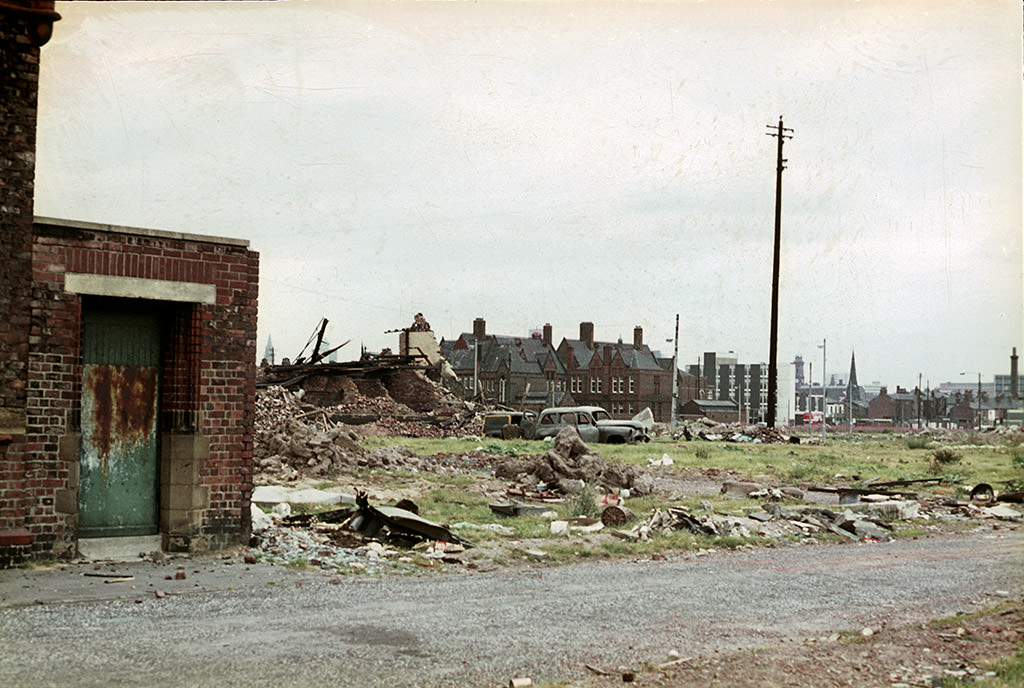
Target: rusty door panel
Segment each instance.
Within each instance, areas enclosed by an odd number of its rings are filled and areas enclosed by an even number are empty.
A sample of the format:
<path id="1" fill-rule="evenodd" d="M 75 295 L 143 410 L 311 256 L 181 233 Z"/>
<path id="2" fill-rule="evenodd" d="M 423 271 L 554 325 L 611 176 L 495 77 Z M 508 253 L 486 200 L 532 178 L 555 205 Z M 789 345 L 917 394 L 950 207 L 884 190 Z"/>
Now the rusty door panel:
<path id="1" fill-rule="evenodd" d="M 79 537 L 96 537 L 149 534 L 158 532 L 158 438 L 157 427 L 159 387 L 160 327 L 155 316 L 145 314 L 86 312 L 84 316 L 82 408 L 82 463 L 79 508 Z"/>

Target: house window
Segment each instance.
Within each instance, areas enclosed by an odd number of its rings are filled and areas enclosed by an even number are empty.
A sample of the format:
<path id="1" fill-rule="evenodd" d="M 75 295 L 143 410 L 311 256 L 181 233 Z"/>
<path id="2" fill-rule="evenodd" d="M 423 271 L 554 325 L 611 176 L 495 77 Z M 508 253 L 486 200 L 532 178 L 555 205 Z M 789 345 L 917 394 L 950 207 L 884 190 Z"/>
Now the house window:
<path id="1" fill-rule="evenodd" d="M 591 377 L 590 380 L 590 393 L 592 394 L 596 393 L 597 387 L 597 377 Z"/>
<path id="2" fill-rule="evenodd" d="M 634 395 L 635 391 L 635 377 L 631 375 L 630 377 L 629 375 L 629 393 Z"/>
<path id="3" fill-rule="evenodd" d="M 507 381 L 504 377 L 499 379 L 499 399 L 505 403 L 509 402 L 508 401 L 507 394 Z"/>

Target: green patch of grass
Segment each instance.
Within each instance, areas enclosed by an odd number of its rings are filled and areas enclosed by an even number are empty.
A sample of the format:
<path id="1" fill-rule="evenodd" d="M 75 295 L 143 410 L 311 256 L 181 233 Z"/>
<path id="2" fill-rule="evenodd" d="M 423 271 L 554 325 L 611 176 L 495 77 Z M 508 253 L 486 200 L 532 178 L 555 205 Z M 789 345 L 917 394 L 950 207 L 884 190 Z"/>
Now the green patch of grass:
<path id="1" fill-rule="evenodd" d="M 913 450 L 916 449 L 927 449 L 930 441 L 925 437 L 915 437 L 908 437 L 905 442 L 905 446 L 909 449 Z"/>
<path id="2" fill-rule="evenodd" d="M 286 567 L 296 569 L 303 570 L 313 568 L 308 559 L 299 557 L 290 560 L 284 564 Z"/>
<path id="3" fill-rule="evenodd" d="M 914 525 L 909 525 L 904 527 L 898 528 L 893 532 L 893 535 L 898 538 L 914 538 L 926 535 L 930 532 L 922 527 Z"/>
<path id="4" fill-rule="evenodd" d="M 972 683 L 972 685 L 980 685 L 990 688 L 1010 688 L 1024 686 L 1024 646 L 1021 646 L 1014 655 L 1000 659 L 992 663 L 989 668 L 996 673 L 996 677 L 979 682 Z"/>
<path id="5" fill-rule="evenodd" d="M 23 561 L 15 564 L 15 568 L 27 570 L 44 570 L 53 568 L 58 566 L 62 563 L 56 559 L 50 558 L 43 558 Z"/>

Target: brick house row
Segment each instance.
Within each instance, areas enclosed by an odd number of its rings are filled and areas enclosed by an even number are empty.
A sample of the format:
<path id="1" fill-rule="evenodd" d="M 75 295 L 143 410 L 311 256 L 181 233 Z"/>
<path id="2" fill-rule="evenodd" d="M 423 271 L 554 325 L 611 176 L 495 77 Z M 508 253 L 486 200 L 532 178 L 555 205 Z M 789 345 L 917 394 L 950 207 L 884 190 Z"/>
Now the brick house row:
<path id="1" fill-rule="evenodd" d="M 545 324 L 542 330 L 525 337 L 487 334 L 485 319 L 476 318 L 471 332 L 465 332 L 453 341 L 441 340 L 442 353 L 457 376 L 467 397 L 481 395 L 486 401 L 535 410 L 548 406 L 571 405 L 594 405 L 603 407 L 616 417 L 630 417 L 649 407 L 657 422 L 668 422 L 671 415 L 672 385 L 672 359 L 657 356 L 643 340 L 643 330 L 639 326 L 634 329 L 632 342 L 603 342 L 594 340 L 594 325 L 590 322 L 581 322 L 578 339 L 563 338 L 555 347 L 551 325 Z M 678 379 L 678 401 L 680 405 L 701 394 L 703 379 L 680 373 Z"/>

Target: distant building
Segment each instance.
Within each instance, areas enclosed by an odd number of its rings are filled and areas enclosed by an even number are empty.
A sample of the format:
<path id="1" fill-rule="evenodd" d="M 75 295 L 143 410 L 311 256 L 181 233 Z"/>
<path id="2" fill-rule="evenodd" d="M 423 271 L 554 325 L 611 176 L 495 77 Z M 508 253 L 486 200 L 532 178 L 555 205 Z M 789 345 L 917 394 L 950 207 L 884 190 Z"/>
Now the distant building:
<path id="1" fill-rule="evenodd" d="M 275 352 L 270 335 L 268 335 L 267 342 L 265 348 L 263 357 L 269 365 L 275 365 Z"/>
<path id="2" fill-rule="evenodd" d="M 765 422 L 767 418 L 768 386 L 768 367 L 767 363 L 741 364 L 732 351 L 724 354 L 705 351 L 700 364 L 687 366 L 691 376 L 706 378 L 707 400 L 733 401 L 747 422 Z M 795 412 L 792 380 L 788 365 L 778 368 L 777 422 L 790 423 Z M 799 370 L 802 376 L 802 366 Z"/>
<path id="3" fill-rule="evenodd" d="M 680 416 L 687 421 L 704 417 L 722 423 L 748 422 L 744 413 L 741 417 L 741 411 L 735 402 L 730 400 L 691 399 L 681 406 Z"/>
<path id="4" fill-rule="evenodd" d="M 658 357 L 643 341 L 643 330 L 639 326 L 634 329 L 632 342 L 603 342 L 594 340 L 594 325 L 590 322 L 581 323 L 578 339 L 563 338 L 555 347 L 550 323 L 526 337 L 488 334 L 485 319 L 476 318 L 471 332 L 465 332 L 453 341 L 441 340 L 441 351 L 460 381 L 467 397 L 480 396 L 489 402 L 530 409 L 559 405 L 594 405 L 603 407 L 616 417 L 630 417 L 646 408 L 650 409 L 656 421 L 669 422 L 671 414 L 672 385 L 671 358 Z M 677 381 L 679 405 L 703 392 L 701 379 L 680 373 Z"/>

